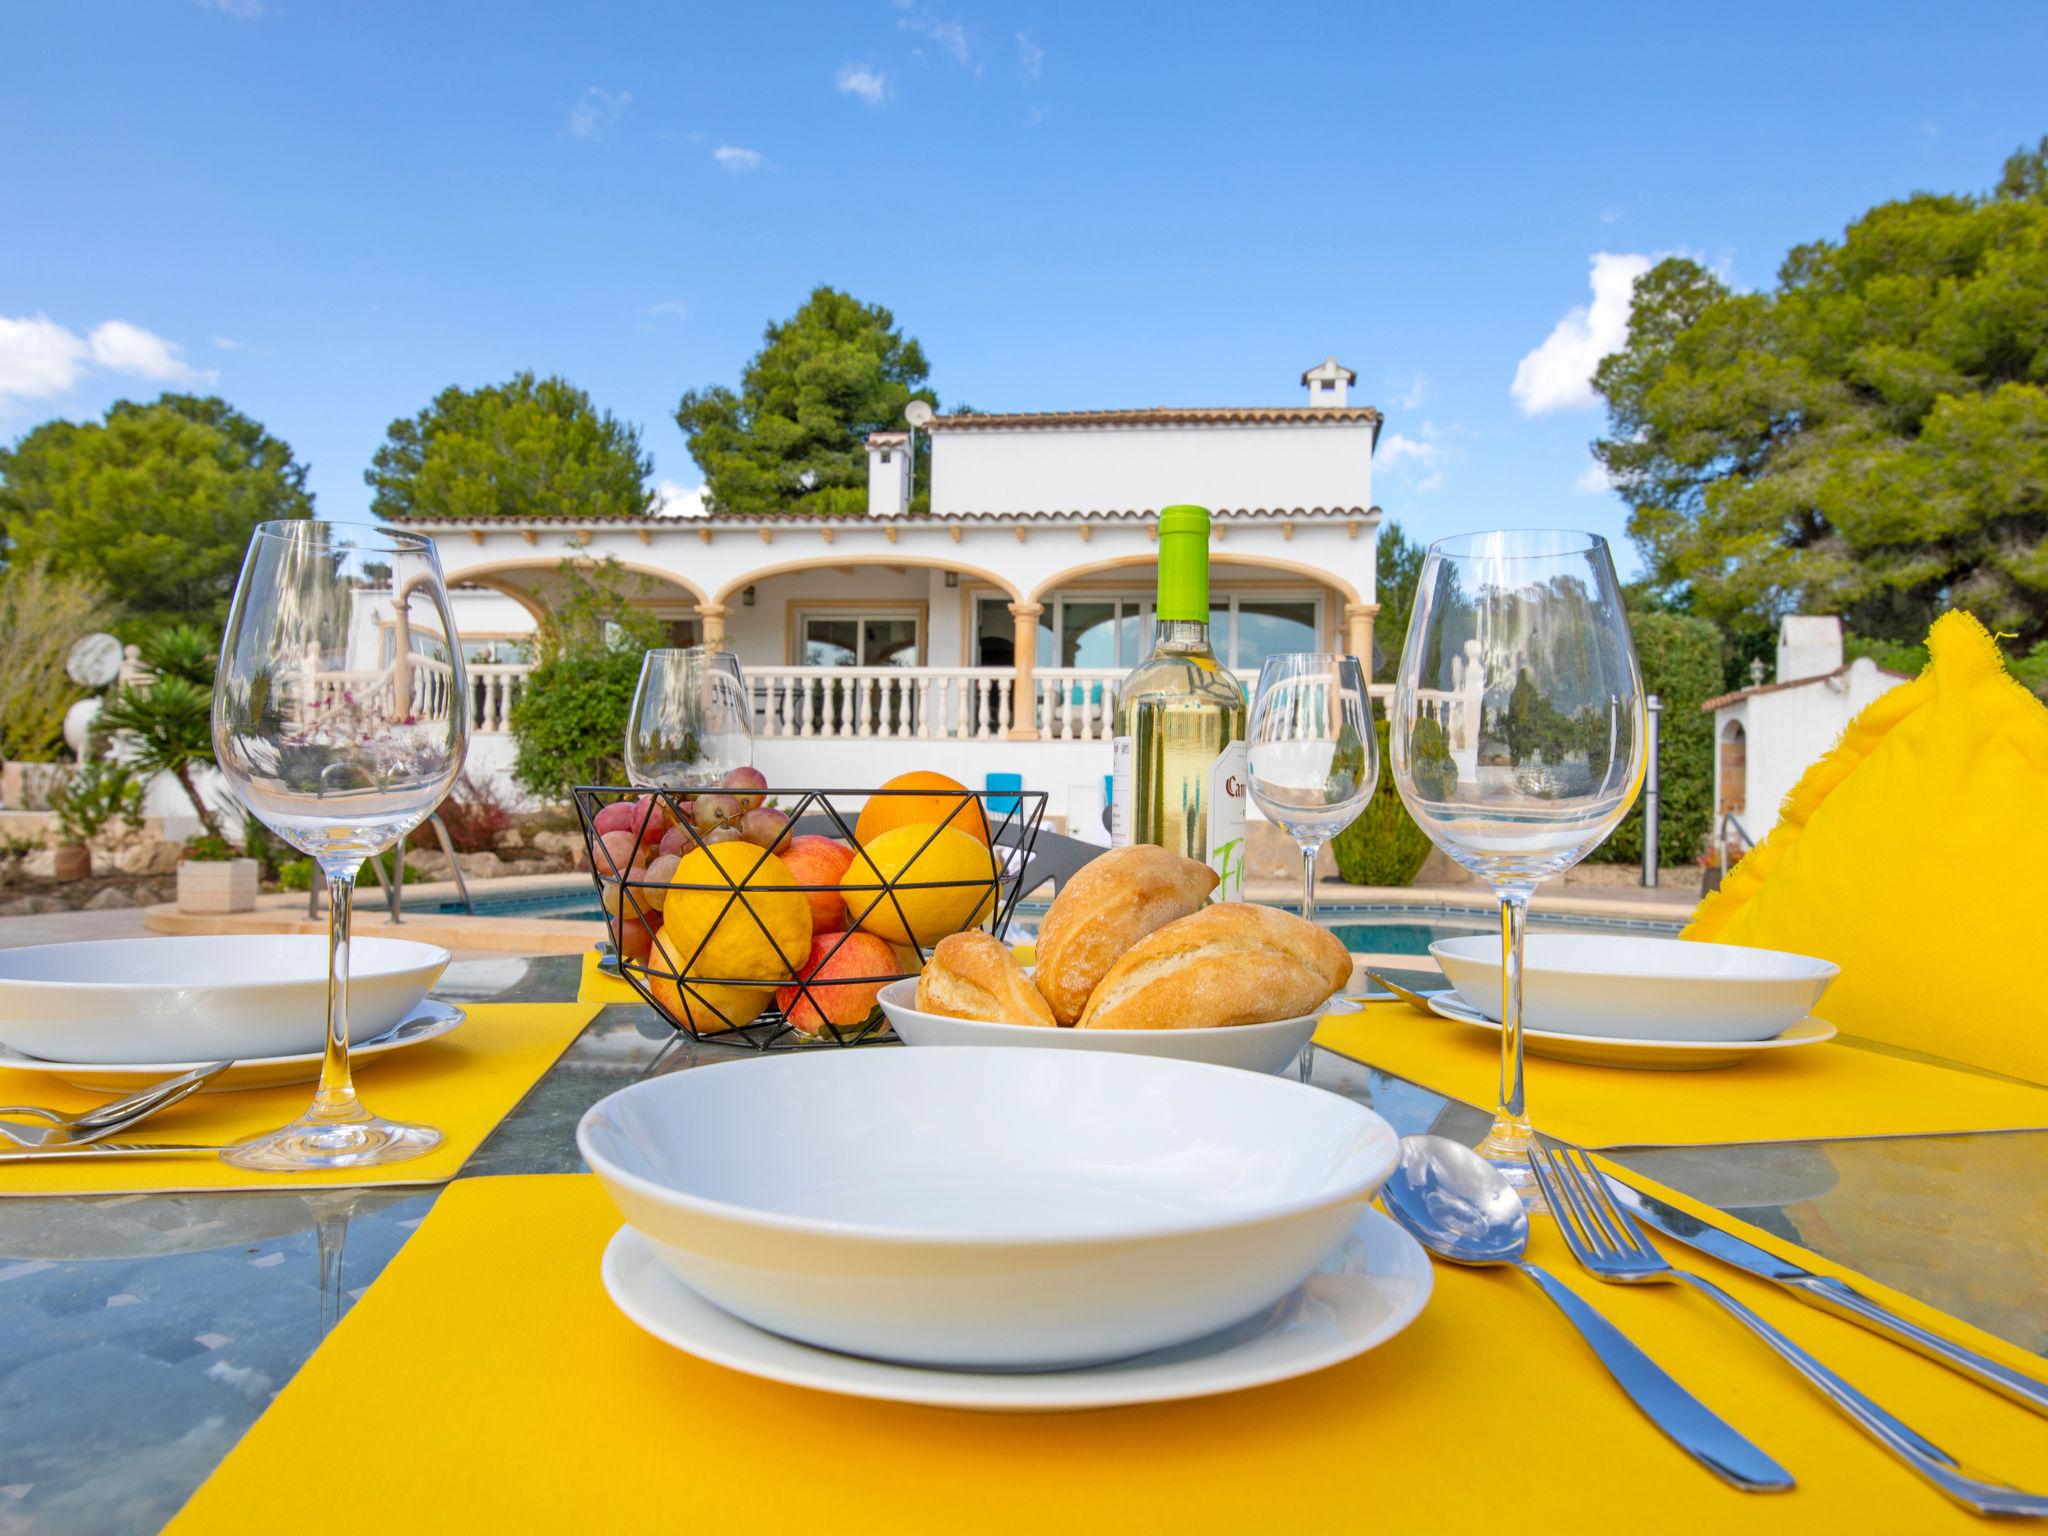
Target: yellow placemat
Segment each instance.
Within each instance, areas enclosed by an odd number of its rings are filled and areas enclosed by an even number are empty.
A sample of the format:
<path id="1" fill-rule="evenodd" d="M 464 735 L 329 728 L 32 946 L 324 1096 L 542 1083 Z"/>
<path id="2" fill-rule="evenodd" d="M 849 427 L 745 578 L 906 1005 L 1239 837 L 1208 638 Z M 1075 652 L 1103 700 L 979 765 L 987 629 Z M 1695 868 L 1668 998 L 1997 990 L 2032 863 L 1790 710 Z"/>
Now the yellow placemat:
<path id="1" fill-rule="evenodd" d="M 645 1001 L 629 982 L 619 976 L 607 974 L 600 967 L 600 955 L 595 949 L 583 953 L 577 997 L 579 1002 L 603 1004 L 618 1003 L 641 1003 Z"/>
<path id="2" fill-rule="evenodd" d="M 1742 1496 L 1700 1469 L 1640 1418 L 1537 1289 L 1517 1273 L 1439 1268 L 1433 1301 L 1405 1334 L 1354 1362 L 1296 1381 L 1214 1399 L 1076 1414 L 988 1415 L 874 1403 L 761 1382 L 678 1353 L 636 1329 L 612 1308 L 599 1280 L 600 1253 L 620 1219 L 589 1175 L 478 1178 L 452 1186 L 405 1248 L 168 1528 L 181 1536 L 258 1530 L 318 1488 L 323 1521 L 341 1529 L 408 1521 L 443 1530 L 975 1533 L 1124 1532 L 1587 1531 L 1627 1520 L 1671 1533 L 1983 1530 L 1889 1458 L 1704 1299 L 1670 1287 L 1610 1288 L 1576 1274 L 1547 1220 L 1538 1222 L 1535 1253 L 1801 1480 L 1789 1495 Z M 2048 1466 L 2048 1424 L 1906 1351 L 1702 1259 L 1705 1269 L 1931 1436 L 2008 1479 Z M 399 1404 L 424 1438 L 372 1446 L 334 1462 L 336 1404 Z M 1971 1340 L 2020 1365 L 2031 1357 L 1993 1341 Z"/>
<path id="3" fill-rule="evenodd" d="M 1704 1071 L 1656 1071 L 1587 1066 L 1525 1054 L 1527 1097 L 1535 1123 L 1544 1133 L 1587 1146 L 1680 1145 L 1955 1133 L 2048 1127 L 2048 1089 L 1863 1048 L 1841 1037 L 1824 1045 L 1764 1055 L 1738 1066 Z M 1497 1034 L 1422 1015 L 1404 1004 L 1376 1003 L 1358 1012 L 1325 1016 L 1314 1037 L 1318 1044 L 1484 1110 L 1495 1105 L 1501 1055 Z"/>
<path id="4" fill-rule="evenodd" d="M 596 1015 L 594 1004 L 470 1004 L 463 1026 L 444 1036 L 366 1065 L 356 1080 L 363 1099 L 378 1115 L 439 1127 L 445 1138 L 435 1150 L 411 1161 L 359 1170 L 285 1175 L 251 1173 L 210 1158 L 0 1163 L 0 1196 L 259 1189 L 434 1183 L 452 1179 L 480 1143 Z M 314 1088 L 308 1083 L 250 1090 L 199 1094 L 145 1122 L 130 1139 L 201 1144 L 233 1142 L 287 1123 L 305 1109 Z M 0 1102 L 31 1102 L 70 1112 L 105 1101 L 110 1095 L 57 1084 L 45 1075 L 0 1071 Z"/>

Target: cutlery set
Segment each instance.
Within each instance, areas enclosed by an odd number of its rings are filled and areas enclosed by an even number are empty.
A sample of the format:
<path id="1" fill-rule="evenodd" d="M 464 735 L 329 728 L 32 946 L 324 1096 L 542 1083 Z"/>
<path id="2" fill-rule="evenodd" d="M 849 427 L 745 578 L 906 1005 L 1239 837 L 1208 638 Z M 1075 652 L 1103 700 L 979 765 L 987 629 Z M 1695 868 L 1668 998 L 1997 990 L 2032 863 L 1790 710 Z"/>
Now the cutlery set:
<path id="1" fill-rule="evenodd" d="M 33 1105 L 0 1106 L 0 1162 L 72 1156 L 84 1152 L 103 1155 L 110 1150 L 104 1139 L 129 1129 L 198 1092 L 234 1064 L 226 1059 L 208 1064 L 82 1112 L 70 1114 Z M 123 1143 L 121 1150 L 129 1155 L 152 1151 L 219 1150 Z M 46 1122 L 37 1126 L 21 1123 L 23 1116 Z"/>

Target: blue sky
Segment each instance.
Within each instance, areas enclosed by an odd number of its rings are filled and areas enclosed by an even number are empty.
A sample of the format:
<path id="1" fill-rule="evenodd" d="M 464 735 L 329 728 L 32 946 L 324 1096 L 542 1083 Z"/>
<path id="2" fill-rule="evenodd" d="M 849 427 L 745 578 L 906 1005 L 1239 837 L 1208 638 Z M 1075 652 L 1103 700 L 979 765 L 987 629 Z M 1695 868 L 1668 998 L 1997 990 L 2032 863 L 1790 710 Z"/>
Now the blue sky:
<path id="1" fill-rule="evenodd" d="M 388 424 L 451 383 L 483 384 L 524 368 L 564 374 L 642 429 L 661 479 L 689 487 L 700 479 L 670 413 L 684 387 L 734 381 L 766 323 L 825 281 L 889 306 L 926 348 L 942 400 L 998 409 L 1291 402 L 1300 370 L 1334 351 L 1386 415 L 1376 499 L 1418 537 L 1482 526 L 1568 524 L 1620 535 L 1624 509 L 1589 479 L 1586 444 L 1603 425 L 1581 383 L 1587 360 L 1616 332 L 1635 258 L 1683 249 L 1763 286 L 1790 244 L 1833 234 L 1870 203 L 1921 189 L 1983 189 L 2011 149 L 2048 131 L 2048 7 L 1998 4 L 1833 6 L 964 5 L 932 0 L 733 5 L 291 0 L 13 0 L 0 14 L 0 437 L 182 382 L 214 388 L 295 446 L 326 516 L 364 515 L 362 472 Z"/>

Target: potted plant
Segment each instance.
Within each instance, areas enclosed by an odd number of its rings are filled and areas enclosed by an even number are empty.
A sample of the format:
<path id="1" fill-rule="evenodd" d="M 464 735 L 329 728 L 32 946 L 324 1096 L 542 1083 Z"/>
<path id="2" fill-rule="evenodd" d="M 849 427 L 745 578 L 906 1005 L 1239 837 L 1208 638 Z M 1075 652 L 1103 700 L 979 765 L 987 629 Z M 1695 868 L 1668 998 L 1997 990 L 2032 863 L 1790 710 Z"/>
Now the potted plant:
<path id="1" fill-rule="evenodd" d="M 253 911 L 258 891 L 259 862 L 244 855 L 224 838 L 214 834 L 204 834 L 188 839 L 177 873 L 177 905 L 180 912 L 214 914 Z"/>
<path id="2" fill-rule="evenodd" d="M 213 767 L 211 715 L 215 644 L 204 632 L 190 626 L 176 626 L 153 635 L 139 646 L 140 661 L 153 674 L 147 684 L 123 683 L 100 712 L 94 729 L 118 738 L 126 758 L 147 774 L 166 773 L 178 779 L 208 837 L 226 846 L 224 828 L 194 779 L 197 771 Z"/>
<path id="3" fill-rule="evenodd" d="M 91 846 L 117 818 L 132 828 L 141 822 L 145 784 L 125 764 L 104 760 L 89 761 L 66 781 L 51 799 L 60 837 L 54 856 L 53 877 L 61 881 L 77 881 L 91 875 Z"/>

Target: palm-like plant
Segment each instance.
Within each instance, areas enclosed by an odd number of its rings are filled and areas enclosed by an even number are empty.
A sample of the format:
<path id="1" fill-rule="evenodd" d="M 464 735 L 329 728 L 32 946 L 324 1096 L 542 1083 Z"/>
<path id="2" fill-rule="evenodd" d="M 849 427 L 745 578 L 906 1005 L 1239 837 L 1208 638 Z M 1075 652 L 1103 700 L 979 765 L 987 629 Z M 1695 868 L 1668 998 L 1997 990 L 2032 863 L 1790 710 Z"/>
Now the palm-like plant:
<path id="1" fill-rule="evenodd" d="M 169 773 L 178 779 L 209 836 L 225 836 L 215 813 L 195 787 L 194 768 L 213 763 L 211 720 L 214 644 L 204 632 L 192 626 L 176 626 L 157 633 L 139 646 L 141 661 L 156 675 L 147 686 L 124 684 L 98 714 L 95 729 L 128 737 L 130 761 L 148 773 Z"/>

